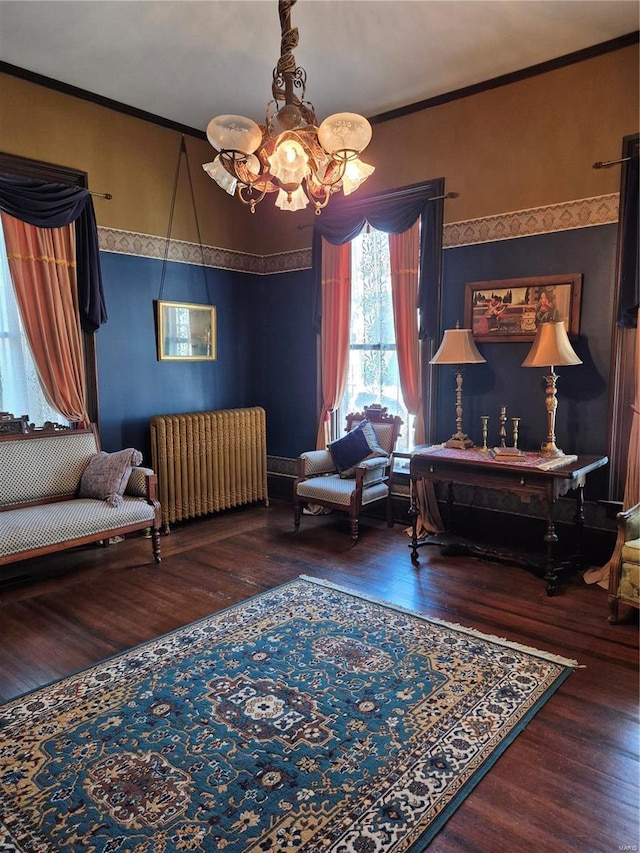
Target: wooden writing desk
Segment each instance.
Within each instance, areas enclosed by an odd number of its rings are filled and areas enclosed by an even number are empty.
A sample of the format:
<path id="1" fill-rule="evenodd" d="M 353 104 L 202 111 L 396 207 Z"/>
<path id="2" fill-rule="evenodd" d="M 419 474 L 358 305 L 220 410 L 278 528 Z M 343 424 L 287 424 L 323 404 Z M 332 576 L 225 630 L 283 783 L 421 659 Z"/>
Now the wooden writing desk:
<path id="1" fill-rule="evenodd" d="M 545 547 L 545 571 L 546 591 L 550 596 L 556 592 L 559 568 L 555 558 L 555 546 L 558 540 L 554 523 L 554 506 L 557 499 L 571 490 L 576 490 L 576 513 L 574 519 L 577 537 L 576 551 L 570 563 L 576 567 L 581 565 L 580 541 L 584 520 L 584 486 L 589 473 L 607 464 L 608 456 L 575 456 L 572 461 L 544 457 L 536 453 L 529 453 L 515 459 L 495 459 L 490 453 L 477 448 L 462 450 L 434 446 L 415 451 L 410 458 L 412 535 L 411 558 L 415 564 L 418 559 L 418 548 L 429 543 L 429 538 L 418 541 L 417 535 L 417 520 L 419 512 L 415 502 L 415 482 L 421 478 L 449 484 L 449 505 L 451 510 L 453 483 L 505 491 L 525 497 L 540 497 L 546 502 L 547 525 L 544 537 Z"/>

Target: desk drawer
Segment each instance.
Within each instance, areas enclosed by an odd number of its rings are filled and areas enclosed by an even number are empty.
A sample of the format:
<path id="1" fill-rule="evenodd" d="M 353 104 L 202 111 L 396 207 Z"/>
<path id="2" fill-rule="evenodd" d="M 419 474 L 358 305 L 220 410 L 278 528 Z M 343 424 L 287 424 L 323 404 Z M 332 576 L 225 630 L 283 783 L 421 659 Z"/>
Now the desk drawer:
<path id="1" fill-rule="evenodd" d="M 552 479 L 546 473 L 537 471 L 512 471 L 507 468 L 496 468 L 488 471 L 486 466 L 465 466 L 453 465 L 443 460 L 421 460 L 417 465 L 413 459 L 411 465 L 411 478 L 418 479 L 423 477 L 434 482 L 443 482 L 495 489 L 531 496 L 535 495 L 546 496 L 553 487 Z"/>

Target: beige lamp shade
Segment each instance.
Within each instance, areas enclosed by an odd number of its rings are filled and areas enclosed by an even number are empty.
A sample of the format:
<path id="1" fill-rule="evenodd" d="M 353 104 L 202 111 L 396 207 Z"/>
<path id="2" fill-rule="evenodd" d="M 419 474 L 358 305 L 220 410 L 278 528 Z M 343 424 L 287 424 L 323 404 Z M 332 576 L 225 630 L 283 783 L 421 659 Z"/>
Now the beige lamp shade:
<path id="1" fill-rule="evenodd" d="M 575 365 L 583 363 L 573 349 L 569 340 L 564 322 L 547 322 L 539 325 L 531 349 L 522 364 L 523 367 L 543 367 L 567 365 Z"/>
<path id="2" fill-rule="evenodd" d="M 482 363 L 486 361 L 476 347 L 471 329 L 455 329 L 445 330 L 440 347 L 429 363 L 434 364 L 465 364 Z"/>

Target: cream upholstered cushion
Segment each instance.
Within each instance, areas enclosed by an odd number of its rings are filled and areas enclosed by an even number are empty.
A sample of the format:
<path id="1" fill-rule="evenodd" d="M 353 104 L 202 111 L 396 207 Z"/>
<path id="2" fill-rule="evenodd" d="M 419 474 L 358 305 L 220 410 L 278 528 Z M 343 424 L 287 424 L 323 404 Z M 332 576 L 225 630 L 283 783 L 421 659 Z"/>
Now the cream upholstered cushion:
<path id="1" fill-rule="evenodd" d="M 79 497 L 92 498 L 106 501 L 109 505 L 114 507 L 122 504 L 122 496 L 125 490 L 133 466 L 139 464 L 142 460 L 142 454 L 134 448 L 128 448 L 112 453 L 102 451 L 91 458 L 81 478 L 79 493 Z"/>
<path id="2" fill-rule="evenodd" d="M 342 478 L 337 474 L 326 476 L 321 476 L 302 481 L 298 484 L 297 492 L 300 497 L 311 502 L 330 502 L 343 505 L 348 508 L 354 491 L 354 484 L 352 480 Z M 366 504 L 374 500 L 378 500 L 387 496 L 388 490 L 386 483 L 378 482 L 363 490 L 362 503 Z"/>
<path id="3" fill-rule="evenodd" d="M 105 533 L 105 537 L 109 535 L 109 530 L 145 521 L 152 527 L 154 519 L 154 507 L 142 498 L 125 497 L 120 507 L 111 508 L 103 501 L 92 499 L 73 499 L 0 512 L 0 557 L 84 537 L 93 537 L 100 533 Z"/>
<path id="4" fill-rule="evenodd" d="M 622 557 L 618 594 L 623 598 L 632 601 L 638 602 L 640 599 L 640 538 L 627 541 L 623 544 Z"/>
<path id="5" fill-rule="evenodd" d="M 98 452 L 94 433 L 80 432 L 74 433 L 55 434 L 38 436 L 37 440 L 27 437 L 0 442 L 0 469 L 2 476 L 0 487 L 0 503 L 4 506 L 66 496 L 75 496 L 83 473 L 91 457 Z"/>
<path id="6" fill-rule="evenodd" d="M 305 476 L 309 476 L 317 474 L 332 473 L 337 471 L 332 456 L 328 450 L 316 450 L 302 453 L 300 457 L 304 462 L 304 472 Z"/>
<path id="7" fill-rule="evenodd" d="M 125 490 L 126 495 L 146 497 L 147 491 L 146 476 L 155 474 L 153 470 L 145 467 L 134 467 L 131 471 Z"/>

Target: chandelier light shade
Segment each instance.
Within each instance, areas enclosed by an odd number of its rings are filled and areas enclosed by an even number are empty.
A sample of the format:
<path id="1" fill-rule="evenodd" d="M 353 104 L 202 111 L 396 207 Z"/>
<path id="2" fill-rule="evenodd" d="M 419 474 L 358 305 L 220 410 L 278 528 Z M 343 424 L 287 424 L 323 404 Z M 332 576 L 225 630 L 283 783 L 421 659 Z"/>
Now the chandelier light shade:
<path id="1" fill-rule="evenodd" d="M 429 363 L 434 364 L 447 364 L 456 366 L 456 431 L 446 443 L 445 447 L 464 449 L 472 448 L 475 444 L 463 431 L 462 382 L 462 365 L 467 364 L 482 363 L 486 361 L 477 349 L 471 329 L 460 329 L 457 324 L 456 329 L 450 329 L 445 331 L 440 347 Z"/>
<path id="2" fill-rule="evenodd" d="M 207 140 L 219 153 L 213 161 L 202 165 L 207 174 L 231 195 L 236 194 L 254 213 L 256 205 L 271 193 L 277 193 L 275 204 L 279 209 L 294 211 L 307 207 L 311 200 L 318 216 L 333 194 L 342 190 L 345 196 L 351 194 L 373 173 L 374 167 L 361 161 L 359 156 L 372 139 L 372 127 L 365 117 L 352 113 L 339 113 L 329 116 L 318 126 L 313 104 L 305 100 L 306 74 L 304 69 L 296 66 L 293 50 L 298 44 L 298 29 L 291 26 L 291 9 L 297 0 L 279 0 L 278 6 L 281 28 L 281 55 L 273 74 L 272 99 L 267 106 L 265 124 L 261 126 L 251 119 L 233 115 L 221 115 L 212 119 L 207 126 Z"/>
<path id="3" fill-rule="evenodd" d="M 583 363 L 573 349 L 569 340 L 564 322 L 546 322 L 539 325 L 531 349 L 522 364 L 523 367 L 544 367 L 549 369 L 549 374 L 545 376 L 546 384 L 546 406 L 548 433 L 546 441 L 541 445 L 541 453 L 546 456 L 553 457 L 561 457 L 566 454 L 556 446 L 555 426 L 557 406 L 556 384 L 558 377 L 554 370 L 554 366 L 577 365 Z"/>

